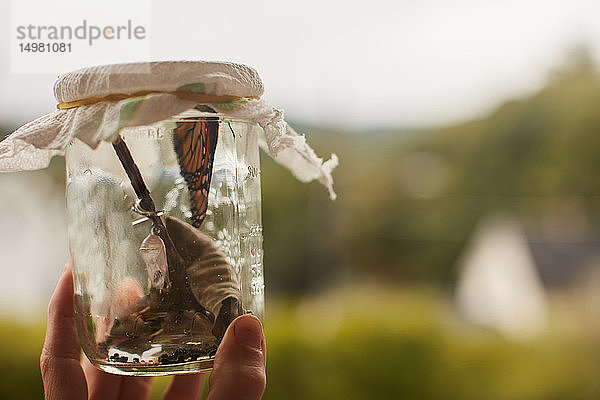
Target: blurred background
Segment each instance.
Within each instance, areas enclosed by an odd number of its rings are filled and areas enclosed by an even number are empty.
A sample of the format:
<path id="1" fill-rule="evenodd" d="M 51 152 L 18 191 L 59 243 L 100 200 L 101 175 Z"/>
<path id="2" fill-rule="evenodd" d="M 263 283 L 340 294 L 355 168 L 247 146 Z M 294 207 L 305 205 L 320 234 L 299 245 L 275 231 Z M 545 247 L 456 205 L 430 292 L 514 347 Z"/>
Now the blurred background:
<path id="1" fill-rule="evenodd" d="M 580 0 L 535 0 L 307 1 L 291 4 L 265 0 L 256 2 L 148 2 L 152 12 L 151 39 L 152 59 L 229 60 L 255 66 L 265 82 L 265 100 L 286 110 L 287 118 L 324 158 L 336 152 L 341 165 L 333 172 L 338 199 L 332 203 L 319 183 L 301 184 L 264 154 L 262 161 L 264 256 L 267 301 L 265 327 L 269 349 L 267 399 L 596 399 L 600 397 L 600 210 L 600 47 L 599 2 Z M 44 337 L 46 305 L 68 254 L 64 205 L 64 159 L 56 158 L 47 170 L 0 175 L 0 356 L 4 363 L 0 381 L 0 398 L 40 398 L 42 390 L 37 361 Z M 0 38 L 0 138 L 26 122 L 54 110 L 52 84 L 56 75 L 10 73 L 8 32 Z M 1 2 L 0 23 L 8 27 L 8 1 Z M 160 378 L 155 386 L 155 397 L 167 381 Z M 73 59 L 73 68 L 86 65 L 85 60 Z"/>

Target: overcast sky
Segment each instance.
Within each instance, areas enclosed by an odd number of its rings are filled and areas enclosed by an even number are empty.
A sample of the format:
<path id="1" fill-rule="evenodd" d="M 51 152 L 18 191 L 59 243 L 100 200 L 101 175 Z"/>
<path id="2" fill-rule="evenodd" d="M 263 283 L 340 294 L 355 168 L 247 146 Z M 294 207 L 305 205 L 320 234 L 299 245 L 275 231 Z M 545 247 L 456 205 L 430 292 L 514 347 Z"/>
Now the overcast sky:
<path id="1" fill-rule="evenodd" d="M 542 85 L 549 72 L 561 65 L 571 49 L 581 44 L 589 46 L 595 58 L 600 58 L 600 2 L 596 0 L 410 0 L 397 1 L 365 0 L 283 2 L 274 0 L 217 2 L 183 1 L 174 2 L 152 1 L 151 6 L 151 58 L 156 60 L 179 59 L 229 60 L 241 62 L 256 67 L 265 82 L 267 101 L 286 110 L 290 119 L 316 125 L 338 125 L 360 129 L 370 126 L 386 127 L 427 126 L 444 124 L 471 118 L 491 109 L 506 99 L 529 93 Z M 0 48 L 4 56 L 0 68 L 0 122 L 22 123 L 55 108 L 51 90 L 55 75 L 33 75 L 11 74 L 9 66 L 9 41 L 7 34 L 0 36 Z M 0 23 L 9 27 L 8 0 L 1 0 Z M 86 65 L 86 60 L 72 59 L 73 67 Z M 117 63 L 123 55 L 113 54 Z"/>

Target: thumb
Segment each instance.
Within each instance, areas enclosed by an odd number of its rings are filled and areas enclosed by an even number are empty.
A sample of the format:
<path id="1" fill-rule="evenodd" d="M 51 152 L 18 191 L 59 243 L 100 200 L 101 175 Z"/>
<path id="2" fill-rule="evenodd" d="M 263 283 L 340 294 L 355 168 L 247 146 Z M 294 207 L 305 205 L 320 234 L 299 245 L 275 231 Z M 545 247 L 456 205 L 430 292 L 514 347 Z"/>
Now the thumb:
<path id="1" fill-rule="evenodd" d="M 210 388 L 208 400 L 257 400 L 261 398 L 264 392 L 266 383 L 266 361 L 265 356 L 266 346 L 261 324 L 257 318 L 251 315 L 244 315 L 235 319 L 228 328 L 215 357 L 213 372 L 210 377 Z"/>
<path id="2" fill-rule="evenodd" d="M 87 391 L 84 373 L 80 364 L 81 350 L 80 344 L 76 329 L 76 324 L 73 303 L 73 282 L 71 266 L 67 264 L 64 269 L 49 305 L 48 327 L 40 361 L 41 373 L 44 386 L 46 399 L 87 399 Z"/>

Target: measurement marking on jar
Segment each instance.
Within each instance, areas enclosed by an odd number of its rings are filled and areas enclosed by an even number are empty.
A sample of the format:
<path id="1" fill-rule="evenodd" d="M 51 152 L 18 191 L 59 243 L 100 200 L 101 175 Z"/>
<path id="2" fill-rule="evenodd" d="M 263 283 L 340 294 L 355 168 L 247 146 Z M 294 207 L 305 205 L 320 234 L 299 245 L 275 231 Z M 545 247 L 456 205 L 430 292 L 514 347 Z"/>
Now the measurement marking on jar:
<path id="1" fill-rule="evenodd" d="M 260 172 L 259 172 L 258 168 L 255 167 L 251 165 L 249 165 L 248 168 L 248 178 L 251 179 L 257 178 Z"/>

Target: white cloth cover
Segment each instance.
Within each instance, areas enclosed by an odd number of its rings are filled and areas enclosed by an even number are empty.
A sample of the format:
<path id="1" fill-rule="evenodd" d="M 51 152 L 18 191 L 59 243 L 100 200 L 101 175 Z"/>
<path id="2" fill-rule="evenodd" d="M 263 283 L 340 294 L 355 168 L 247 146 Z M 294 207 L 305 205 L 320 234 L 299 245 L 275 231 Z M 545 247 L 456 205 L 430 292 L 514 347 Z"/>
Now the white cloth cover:
<path id="1" fill-rule="evenodd" d="M 339 163 L 335 154 L 326 162 L 319 158 L 307 143 L 303 135 L 296 133 L 284 120 L 283 112 L 259 100 L 246 99 L 260 97 L 263 93 L 263 84 L 257 72 L 248 66 L 233 63 L 193 61 L 151 62 L 107 65 L 84 68 L 60 76 L 53 89 L 58 103 L 105 97 L 112 94 L 134 94 L 144 91 L 162 92 L 118 101 L 106 101 L 53 112 L 22 126 L 0 143 L 0 172 L 31 170 L 45 168 L 53 156 L 64 154 L 64 148 L 76 137 L 94 149 L 102 140 L 113 141 L 124 127 L 150 125 L 186 111 L 198 105 L 195 101 L 183 99 L 168 92 L 183 91 L 212 95 L 227 95 L 239 97 L 244 99 L 231 103 L 210 103 L 212 107 L 222 113 L 255 121 L 264 131 L 268 153 L 278 162 L 288 168 L 299 180 L 306 182 L 317 179 L 328 188 L 331 198 L 335 199 L 331 171 Z"/>

